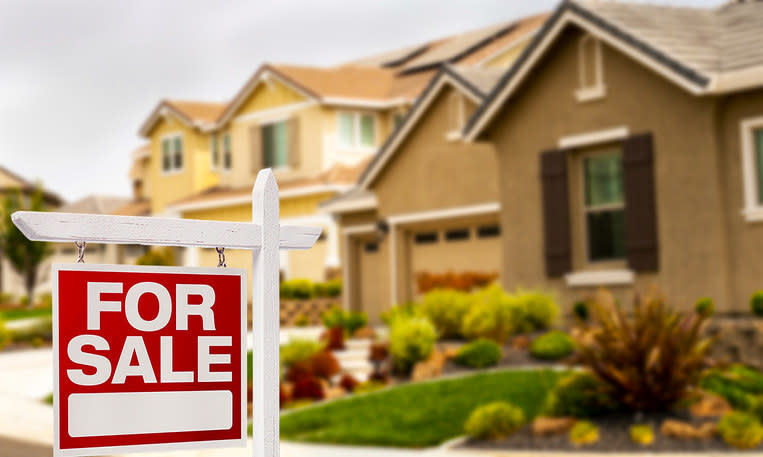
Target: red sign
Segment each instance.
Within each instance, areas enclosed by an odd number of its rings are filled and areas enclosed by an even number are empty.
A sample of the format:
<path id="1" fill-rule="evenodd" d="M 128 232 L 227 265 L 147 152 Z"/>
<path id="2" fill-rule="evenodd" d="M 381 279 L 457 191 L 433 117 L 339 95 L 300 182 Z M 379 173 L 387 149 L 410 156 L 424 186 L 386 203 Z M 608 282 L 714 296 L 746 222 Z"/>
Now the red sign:
<path id="1" fill-rule="evenodd" d="M 246 270 L 223 268 L 174 268 L 75 264 L 54 266 L 54 360 L 55 456 L 78 456 L 160 449 L 179 449 L 246 445 Z"/>

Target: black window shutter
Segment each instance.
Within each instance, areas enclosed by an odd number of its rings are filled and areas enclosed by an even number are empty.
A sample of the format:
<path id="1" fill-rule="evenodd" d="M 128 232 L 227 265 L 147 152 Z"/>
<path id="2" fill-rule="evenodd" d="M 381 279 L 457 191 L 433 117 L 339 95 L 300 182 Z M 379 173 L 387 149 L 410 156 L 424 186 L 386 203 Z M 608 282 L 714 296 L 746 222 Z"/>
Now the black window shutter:
<path id="1" fill-rule="evenodd" d="M 627 258 L 628 266 L 635 271 L 658 271 L 659 257 L 654 172 L 653 138 L 651 132 L 630 137 L 623 142 L 623 159 L 625 202 L 625 225 Z"/>
<path id="2" fill-rule="evenodd" d="M 568 187 L 567 158 L 564 150 L 550 150 L 542 153 L 540 158 L 542 187 L 543 207 L 546 272 L 549 277 L 557 277 L 571 271 L 571 242 Z"/>

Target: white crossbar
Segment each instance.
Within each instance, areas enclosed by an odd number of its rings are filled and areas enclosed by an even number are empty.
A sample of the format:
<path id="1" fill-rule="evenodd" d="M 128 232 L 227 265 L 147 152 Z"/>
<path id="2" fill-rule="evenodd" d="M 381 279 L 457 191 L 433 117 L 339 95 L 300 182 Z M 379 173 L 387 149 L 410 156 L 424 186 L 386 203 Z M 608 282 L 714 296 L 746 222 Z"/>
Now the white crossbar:
<path id="1" fill-rule="evenodd" d="M 12 214 L 12 220 L 27 238 L 36 241 L 65 242 L 83 241 L 97 243 L 130 244 L 175 246 L 222 247 L 229 249 L 258 249 L 261 245 L 261 226 L 254 223 L 213 221 L 171 218 L 83 214 L 48 212 L 18 211 Z M 321 233 L 321 228 L 312 226 L 281 226 L 279 243 L 280 249 L 293 250 L 308 249 L 313 246 Z"/>

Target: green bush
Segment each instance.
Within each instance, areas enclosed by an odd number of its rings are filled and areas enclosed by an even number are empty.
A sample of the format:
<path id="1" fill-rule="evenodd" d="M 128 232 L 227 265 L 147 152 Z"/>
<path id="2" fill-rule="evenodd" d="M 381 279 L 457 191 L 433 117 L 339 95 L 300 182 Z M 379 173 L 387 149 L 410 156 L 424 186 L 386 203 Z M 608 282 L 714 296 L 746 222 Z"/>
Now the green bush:
<path id="1" fill-rule="evenodd" d="M 724 397 L 734 409 L 748 412 L 763 420 L 763 374 L 753 369 L 740 365 L 733 365 L 722 370 L 716 369 L 709 371 L 701 380 L 699 384 L 702 389 Z"/>
<path id="2" fill-rule="evenodd" d="M 587 302 L 583 301 L 578 301 L 573 304 L 572 311 L 573 315 L 578 319 L 584 322 L 588 321 L 590 314 L 590 310 Z"/>
<path id="3" fill-rule="evenodd" d="M 402 304 L 393 306 L 388 310 L 381 313 L 380 317 L 383 323 L 390 327 L 391 327 L 398 318 L 408 319 L 412 317 L 421 316 L 421 313 L 417 304 L 412 302 Z"/>
<path id="4" fill-rule="evenodd" d="M 500 360 L 502 354 L 500 346 L 492 340 L 486 339 L 479 339 L 462 346 L 453 360 L 460 365 L 467 366 L 473 368 L 481 368 L 496 365 Z"/>
<path id="5" fill-rule="evenodd" d="M 763 316 L 763 291 L 756 291 L 752 296 L 750 302 L 751 309 L 753 313 L 757 316 Z"/>
<path id="6" fill-rule="evenodd" d="M 44 341 L 50 341 L 52 338 L 52 316 L 45 316 L 34 319 L 36 320 L 29 325 L 17 328 L 10 332 L 11 337 L 14 342 L 21 342 L 30 343 L 35 345 Z"/>
<path id="7" fill-rule="evenodd" d="M 19 298 L 19 304 L 23 306 L 25 306 L 29 305 L 29 297 L 26 295 L 21 295 Z"/>
<path id="8" fill-rule="evenodd" d="M 703 297 L 698 300 L 695 305 L 695 310 L 699 315 L 711 317 L 714 313 L 714 302 L 711 298 Z"/>
<path id="9" fill-rule="evenodd" d="M 344 313 L 342 309 L 336 306 L 334 306 L 327 311 L 321 314 L 321 319 L 324 327 L 329 328 L 343 327 L 344 321 Z"/>
<path id="10" fill-rule="evenodd" d="M 551 295 L 538 291 L 528 291 L 518 290 L 516 294 L 517 299 L 524 312 L 524 316 L 525 322 L 523 326 L 527 326 L 531 330 L 548 329 L 557 318 L 559 314 L 559 308 Z"/>
<path id="11" fill-rule="evenodd" d="M 584 421 L 578 421 L 571 429 L 569 435 L 570 441 L 577 446 L 581 446 L 595 443 L 599 441 L 599 432 L 597 427 L 590 421 L 582 420 Z"/>
<path id="12" fill-rule="evenodd" d="M 465 424 L 465 431 L 467 435 L 474 439 L 485 440 L 498 439 L 506 437 L 510 435 L 520 428 L 525 422 L 525 416 L 523 410 L 507 402 L 496 402 L 479 407 L 472 412 Z"/>
<path id="13" fill-rule="evenodd" d="M 462 333 L 467 339 L 489 338 L 502 345 L 506 340 L 521 324 L 524 317 L 522 308 L 513 296 L 507 295 L 498 285 L 493 285 L 472 294 L 472 303 L 469 310 L 464 317 L 462 325 Z"/>
<path id="14" fill-rule="evenodd" d="M 423 317 L 413 317 L 409 318 L 399 318 L 394 320 L 389 332 L 390 348 L 390 352 L 393 357 L 396 369 L 402 373 L 409 373 L 416 363 L 427 359 L 433 350 L 437 337 L 437 333 L 432 323 L 427 319 Z"/>
<path id="15" fill-rule="evenodd" d="M 38 295 L 37 303 L 43 306 L 43 307 L 50 308 L 52 307 L 52 294 L 49 292 L 45 293 L 43 293 Z"/>
<path id="16" fill-rule="evenodd" d="M 544 415 L 555 417 L 567 417 L 586 418 L 602 416 L 619 410 L 616 404 L 606 390 L 605 386 L 593 376 L 589 371 L 574 372 L 564 378 L 549 392 L 542 410 Z"/>
<path id="17" fill-rule="evenodd" d="M 654 441 L 654 430 L 651 425 L 647 424 L 635 424 L 629 427 L 629 433 L 631 440 L 635 443 L 645 446 L 651 445 Z"/>
<path id="18" fill-rule="evenodd" d="M 12 336 L 10 332 L 6 327 L 4 321 L 0 318 L 0 350 L 4 348 L 8 344 L 12 341 Z"/>
<path id="19" fill-rule="evenodd" d="M 739 449 L 749 449 L 758 446 L 763 438 L 763 427 L 758 419 L 752 415 L 741 411 L 733 411 L 723 416 L 718 424 L 718 433 L 725 443 Z"/>
<path id="20" fill-rule="evenodd" d="M 159 266 L 174 266 L 175 264 L 174 253 L 171 247 L 166 247 L 164 248 L 155 248 L 151 249 L 146 252 L 136 260 L 136 265 Z"/>
<path id="21" fill-rule="evenodd" d="M 16 302 L 16 298 L 14 294 L 9 292 L 0 292 L 0 304 L 15 304 Z"/>
<path id="22" fill-rule="evenodd" d="M 292 279 L 282 281 L 280 285 L 280 297 L 284 299 L 305 300 L 314 298 L 314 290 L 313 283 L 307 279 Z"/>
<path id="23" fill-rule="evenodd" d="M 425 294 L 421 301 L 420 307 L 423 314 L 431 320 L 438 332 L 441 338 L 457 338 L 462 336 L 462 331 L 461 327 L 464 318 L 469 309 L 471 299 L 469 294 L 455 290 L 441 289 L 436 289 Z"/>
<path id="24" fill-rule="evenodd" d="M 359 329 L 367 325 L 368 321 L 367 313 L 363 312 L 359 312 L 345 311 L 335 305 L 328 311 L 322 314 L 321 318 L 323 323 L 326 328 L 334 328 L 338 327 L 343 328 L 347 336 L 351 336 Z"/>
<path id="25" fill-rule="evenodd" d="M 340 296 L 342 292 L 342 283 L 341 279 L 334 279 L 324 283 L 325 288 L 326 296 L 331 298 L 335 298 Z"/>
<path id="26" fill-rule="evenodd" d="M 558 330 L 552 330 L 534 340 L 531 345 L 530 352 L 533 357 L 546 360 L 558 360 L 570 356 L 575 350 L 575 344 L 573 339 L 566 333 Z"/>
<path id="27" fill-rule="evenodd" d="M 282 366 L 289 367 L 295 363 L 308 360 L 316 353 L 323 349 L 323 345 L 319 342 L 305 339 L 295 339 L 280 347 L 280 361 Z"/>

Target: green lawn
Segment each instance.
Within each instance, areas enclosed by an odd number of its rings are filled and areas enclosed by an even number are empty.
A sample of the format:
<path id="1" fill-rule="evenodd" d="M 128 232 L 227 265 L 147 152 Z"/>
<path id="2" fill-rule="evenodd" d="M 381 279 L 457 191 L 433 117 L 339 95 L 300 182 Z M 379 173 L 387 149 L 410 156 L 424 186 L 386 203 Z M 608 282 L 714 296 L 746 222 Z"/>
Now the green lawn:
<path id="1" fill-rule="evenodd" d="M 37 317 L 43 317 L 52 316 L 52 308 L 31 308 L 33 309 L 17 308 L 19 309 L 0 310 L 0 320 L 7 321 Z"/>
<path id="2" fill-rule="evenodd" d="M 346 398 L 290 413 L 281 417 L 281 437 L 288 440 L 357 445 L 372 445 L 406 447 L 422 447 L 433 446 L 463 434 L 463 425 L 471 411 L 478 406 L 495 401 L 508 401 L 522 408 L 528 417 L 535 417 L 548 391 L 566 373 L 547 370 L 528 370 L 524 371 L 503 371 L 483 373 L 460 378 L 405 385 L 362 396 Z"/>

